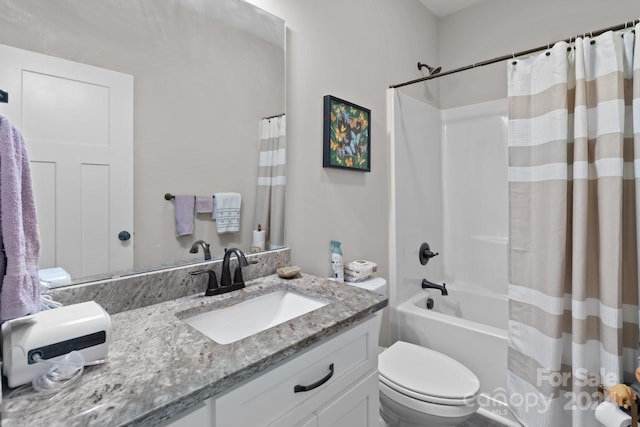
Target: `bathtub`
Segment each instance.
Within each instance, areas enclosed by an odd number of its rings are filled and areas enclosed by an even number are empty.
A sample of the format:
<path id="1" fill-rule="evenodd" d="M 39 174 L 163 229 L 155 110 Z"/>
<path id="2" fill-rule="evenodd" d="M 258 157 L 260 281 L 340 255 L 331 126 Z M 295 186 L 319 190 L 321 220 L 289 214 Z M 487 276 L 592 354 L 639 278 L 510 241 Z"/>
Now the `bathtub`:
<path id="1" fill-rule="evenodd" d="M 508 319 L 508 296 L 493 293 L 462 284 L 447 284 L 448 296 L 442 296 L 439 291 L 429 289 L 423 290 L 397 307 L 397 323 L 399 327 L 399 339 L 433 349 L 449 356 L 462 363 L 476 375 L 480 382 L 480 406 L 479 413 L 508 426 L 520 426 L 511 413 L 506 403 L 508 399 L 506 388 L 507 374 L 507 358 L 508 340 L 506 331 Z M 427 302 L 430 298 L 433 303 L 432 309 L 427 309 Z"/>

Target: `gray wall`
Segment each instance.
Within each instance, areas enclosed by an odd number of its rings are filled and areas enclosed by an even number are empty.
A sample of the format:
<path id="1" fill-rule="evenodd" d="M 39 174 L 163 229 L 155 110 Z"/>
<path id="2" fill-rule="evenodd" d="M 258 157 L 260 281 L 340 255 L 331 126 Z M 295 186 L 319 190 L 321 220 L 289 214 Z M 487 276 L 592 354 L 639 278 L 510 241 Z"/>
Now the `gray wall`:
<path id="1" fill-rule="evenodd" d="M 292 262 L 311 274 L 324 275 L 329 274 L 328 253 L 330 239 L 342 240 L 345 259 L 366 258 L 381 265 L 380 274 L 388 277 L 389 165 L 388 157 L 385 94 L 386 86 L 420 77 L 416 67 L 417 61 L 440 65 L 446 70 L 570 37 L 578 33 L 614 25 L 640 16 L 640 3 L 636 0 L 535 0 L 489 0 L 439 20 L 415 0 L 349 0 L 326 0 L 321 2 L 305 0 L 249 0 L 254 4 L 285 19 L 287 23 L 287 102 L 290 149 L 287 206 L 287 242 L 292 250 Z M 332 94 L 372 109 L 372 172 L 367 174 L 322 168 L 322 95 Z M 402 91 L 413 97 L 444 108 L 467 105 L 506 97 L 506 73 L 504 64 L 497 64 L 414 85 Z M 351 41 L 356 34 L 363 39 L 360 47 Z"/>
<path id="2" fill-rule="evenodd" d="M 640 17 L 640 3 L 636 0 L 537 0 L 533 1 L 517 0 L 488 0 L 441 19 L 438 34 L 440 63 L 445 71 L 511 53 L 541 46 L 577 35 L 623 23 Z M 502 62 L 436 79 L 440 86 L 440 107 L 447 108 L 471 104 L 506 97 L 506 65 Z"/>
<path id="3" fill-rule="evenodd" d="M 292 251 L 292 263 L 299 265 L 306 272 L 322 276 L 329 274 L 329 240 L 341 239 L 346 260 L 364 258 L 379 263 L 381 275 L 388 277 L 389 167 L 386 116 L 386 87 L 422 76 L 415 66 L 418 61 L 442 65 L 445 70 L 515 51 L 553 42 L 579 33 L 612 25 L 640 16 L 640 3 L 635 0 L 535 0 L 489 0 L 439 20 L 423 7 L 418 0 L 322 0 L 250 0 L 256 5 L 284 19 L 287 23 L 287 97 L 289 157 L 286 223 L 286 240 Z M 372 172 L 366 173 L 322 168 L 322 97 L 328 93 L 372 109 Z M 440 106 L 446 108 L 506 97 L 506 71 L 503 63 L 411 86 L 402 92 L 437 106 L 440 86 Z M 212 163 L 211 188 L 232 190 L 230 178 L 234 171 L 212 165 L 217 159 L 215 153 L 198 158 L 200 168 Z M 218 153 L 225 140 L 210 140 L 211 147 Z M 145 219 L 159 214 L 154 209 Z M 247 170 L 253 174 L 253 166 L 247 165 Z M 165 190 L 184 191 L 188 189 L 175 188 Z M 177 141 L 181 137 L 176 133 L 172 139 Z"/>
<path id="4" fill-rule="evenodd" d="M 380 276 L 388 277 L 389 165 L 386 118 L 386 88 L 390 85 L 422 76 L 416 66 L 417 62 L 437 61 L 437 19 L 416 0 L 322 0 L 249 0 L 254 4 L 284 19 L 287 25 L 287 73 L 288 177 L 286 223 L 286 242 L 291 249 L 292 261 L 306 272 L 322 276 L 329 275 L 329 248 L 331 239 L 341 240 L 345 261 L 362 258 L 378 263 Z M 371 109 L 372 163 L 370 173 L 322 168 L 322 99 L 327 93 Z M 438 94 L 423 87 L 409 88 L 413 96 L 435 100 Z"/>

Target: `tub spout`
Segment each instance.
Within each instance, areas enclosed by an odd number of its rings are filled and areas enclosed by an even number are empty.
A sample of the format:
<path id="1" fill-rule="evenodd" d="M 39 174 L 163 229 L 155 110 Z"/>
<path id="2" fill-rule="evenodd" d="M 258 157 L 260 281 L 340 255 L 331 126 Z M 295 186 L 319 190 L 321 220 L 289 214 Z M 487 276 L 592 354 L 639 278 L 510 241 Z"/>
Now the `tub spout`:
<path id="1" fill-rule="evenodd" d="M 441 285 L 436 284 L 431 282 L 426 279 L 422 279 L 422 288 L 425 289 L 429 288 L 432 289 L 436 289 L 441 291 L 441 295 L 446 296 L 448 295 L 448 292 L 446 288 L 446 284 L 444 283 Z"/>

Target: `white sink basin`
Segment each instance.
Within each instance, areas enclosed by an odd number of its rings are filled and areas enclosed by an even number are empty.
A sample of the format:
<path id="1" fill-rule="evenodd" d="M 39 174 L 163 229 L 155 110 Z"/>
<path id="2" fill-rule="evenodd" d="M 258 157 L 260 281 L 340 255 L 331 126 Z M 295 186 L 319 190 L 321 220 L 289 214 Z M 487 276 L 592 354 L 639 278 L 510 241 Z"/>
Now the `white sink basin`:
<path id="1" fill-rule="evenodd" d="M 229 344 L 267 329 L 327 305 L 329 303 L 322 299 L 296 293 L 289 290 L 280 290 L 246 300 L 232 306 L 218 309 L 188 317 L 183 319 L 186 323 L 203 333 L 216 342 L 222 344 Z"/>

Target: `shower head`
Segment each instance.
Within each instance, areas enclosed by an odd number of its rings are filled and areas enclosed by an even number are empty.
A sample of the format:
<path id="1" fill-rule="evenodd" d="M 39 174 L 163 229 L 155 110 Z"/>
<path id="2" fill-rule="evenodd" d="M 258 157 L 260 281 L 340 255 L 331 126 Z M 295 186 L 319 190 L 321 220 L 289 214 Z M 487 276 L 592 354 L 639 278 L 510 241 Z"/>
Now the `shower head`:
<path id="1" fill-rule="evenodd" d="M 420 70 L 424 67 L 426 67 L 428 69 L 429 73 L 429 75 L 434 75 L 440 72 L 441 71 L 441 67 L 432 67 L 426 64 L 424 64 L 420 62 L 419 61 L 417 65 L 419 70 Z"/>

